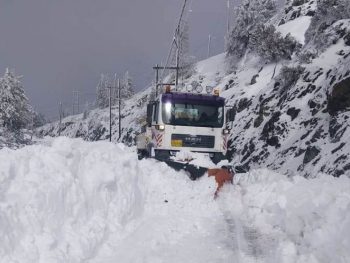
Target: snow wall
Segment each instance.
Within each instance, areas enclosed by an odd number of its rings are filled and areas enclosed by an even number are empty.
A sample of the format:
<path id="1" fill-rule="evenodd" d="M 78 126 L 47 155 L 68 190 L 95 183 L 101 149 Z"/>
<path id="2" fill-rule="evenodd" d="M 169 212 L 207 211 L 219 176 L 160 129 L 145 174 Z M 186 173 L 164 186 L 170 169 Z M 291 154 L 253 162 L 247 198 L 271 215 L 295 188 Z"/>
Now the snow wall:
<path id="1" fill-rule="evenodd" d="M 308 180 L 298 176 L 289 178 L 267 170 L 256 170 L 248 174 L 236 175 L 234 184 L 224 188 L 217 200 L 212 199 L 215 188 L 214 179 L 206 176 L 193 183 L 184 173 L 171 170 L 164 164 L 149 160 L 138 161 L 133 149 L 104 142 L 87 143 L 79 139 L 60 138 L 46 141 L 41 145 L 28 146 L 18 150 L 0 149 L 0 262 L 203 262 L 350 262 L 350 179 L 344 176 L 337 178 L 322 176 Z"/>

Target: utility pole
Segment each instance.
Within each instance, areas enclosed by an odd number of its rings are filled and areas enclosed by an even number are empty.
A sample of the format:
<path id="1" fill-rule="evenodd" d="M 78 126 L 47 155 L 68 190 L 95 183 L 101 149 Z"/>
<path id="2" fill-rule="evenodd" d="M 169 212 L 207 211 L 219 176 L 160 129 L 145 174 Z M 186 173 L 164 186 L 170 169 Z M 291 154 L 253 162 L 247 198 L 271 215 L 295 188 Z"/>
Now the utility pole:
<path id="1" fill-rule="evenodd" d="M 61 130 L 62 116 L 62 102 L 59 102 L 59 132 L 58 130 L 59 136 L 61 136 Z"/>
<path id="2" fill-rule="evenodd" d="M 118 79 L 118 112 L 119 128 L 119 132 L 118 141 L 120 140 L 121 136 L 121 90 L 120 79 Z"/>
<path id="3" fill-rule="evenodd" d="M 176 69 L 175 86 L 175 91 L 179 90 L 178 89 L 179 75 L 180 54 L 180 48 L 179 44 L 180 46 L 179 39 L 180 39 L 178 35 L 177 37 L 176 44 L 177 49 L 176 50 Z M 176 34 L 179 35 L 179 32 Z"/>
<path id="4" fill-rule="evenodd" d="M 184 15 L 188 0 L 184 0 L 184 1 L 180 15 L 176 29 L 174 33 L 173 39 L 171 43 L 171 47 L 166 60 L 165 66 L 163 72 L 162 70 L 161 78 L 163 78 L 164 71 L 167 67 L 169 61 L 173 54 L 173 50 L 175 44 L 176 47 L 176 67 L 173 68 L 176 69 L 175 84 L 177 90 L 179 79 L 179 72 L 180 66 L 179 68 L 180 60 L 180 50 L 181 46 L 180 41 L 180 34 L 183 17 Z M 192 12 L 192 10 L 189 11 Z"/>
<path id="5" fill-rule="evenodd" d="M 177 70 L 181 69 L 181 67 L 177 67 L 169 66 L 168 67 L 164 66 L 159 66 L 158 64 L 153 68 L 156 72 L 156 98 L 160 92 L 159 91 L 159 87 L 162 86 L 172 86 L 177 84 L 175 83 L 160 83 L 159 80 L 159 70 L 166 70 L 164 69 L 171 70 Z"/>
<path id="6" fill-rule="evenodd" d="M 211 36 L 209 33 L 208 43 L 208 47 L 207 58 L 211 57 L 210 56 L 211 46 Z"/>
<path id="7" fill-rule="evenodd" d="M 180 54 L 181 42 L 180 37 L 181 25 L 183 17 L 187 3 L 187 0 L 184 0 L 184 2 L 180 16 L 177 28 L 175 32 L 175 39 L 174 39 L 176 47 L 176 70 L 175 87 L 176 92 L 178 88 L 179 76 L 179 72 L 180 58 Z"/>
<path id="8" fill-rule="evenodd" d="M 159 65 L 157 64 L 155 68 L 156 74 L 156 78 L 155 82 L 156 80 L 155 85 L 156 85 L 155 88 L 156 86 L 155 92 L 155 96 L 157 99 L 158 95 L 158 91 L 159 75 Z"/>

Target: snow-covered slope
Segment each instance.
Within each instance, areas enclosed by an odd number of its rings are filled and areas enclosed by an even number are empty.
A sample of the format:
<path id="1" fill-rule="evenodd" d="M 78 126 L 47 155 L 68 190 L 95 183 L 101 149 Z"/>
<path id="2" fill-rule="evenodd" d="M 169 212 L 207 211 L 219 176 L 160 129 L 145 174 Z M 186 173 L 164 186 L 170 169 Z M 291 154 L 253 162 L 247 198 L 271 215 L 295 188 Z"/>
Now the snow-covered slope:
<path id="1" fill-rule="evenodd" d="M 290 178 L 263 169 L 235 177 L 234 185 L 226 187 L 217 200 L 212 199 L 215 189 L 214 179 L 205 176 L 194 183 L 183 173 L 173 171 L 164 164 L 149 160 L 138 161 L 133 150 L 121 144 L 117 145 L 105 142 L 85 142 L 79 139 L 59 138 L 17 150 L 0 149 L 0 262 L 36 262 L 124 262 L 246 262 L 350 262 L 350 179 L 344 176 L 337 178 L 326 176 L 308 180 L 298 176 Z"/>
<path id="2" fill-rule="evenodd" d="M 221 90 L 221 94 L 236 111 L 236 119 L 233 123 L 231 134 L 231 146 L 229 154 L 235 164 L 240 164 L 249 169 L 266 167 L 285 174 L 301 174 L 305 176 L 314 176 L 321 172 L 336 176 L 345 174 L 350 176 L 350 147 L 349 143 L 350 133 L 350 94 L 348 90 L 350 79 L 350 19 L 331 20 L 325 24 L 318 25 L 315 13 L 321 19 L 315 1 L 285 1 L 285 6 L 268 22 L 275 24 L 277 31 L 284 35 L 291 34 L 301 45 L 300 51 L 289 60 L 281 60 L 276 63 L 266 63 L 252 50 L 248 52 L 230 70 L 224 53 L 195 64 L 196 73 L 187 80 L 185 84 L 194 81 L 201 83 L 204 87 L 208 85 L 217 87 Z M 64 120 L 62 134 L 71 137 L 82 137 L 88 140 L 99 140 L 108 138 L 108 110 L 94 110 L 84 119 L 82 115 L 70 117 Z M 140 131 L 141 124 L 144 120 L 146 102 L 153 90 L 149 88 L 127 102 L 123 114 L 123 141 L 132 144 L 134 136 Z M 57 136 L 58 123 L 54 123 L 39 129 L 39 134 Z M 117 138 L 117 119 L 114 118 L 114 142 Z"/>
<path id="3" fill-rule="evenodd" d="M 97 109 L 85 112 L 82 114 L 70 116 L 63 119 L 61 125 L 57 122 L 47 124 L 37 129 L 37 134 L 39 137 L 46 136 L 52 136 L 54 137 L 60 135 L 75 138 L 82 138 L 88 141 L 96 141 L 109 139 L 109 108 Z M 145 109 L 147 104 L 151 97 L 152 89 L 150 88 L 142 92 L 138 93 L 131 98 L 123 102 L 121 115 L 122 119 L 121 127 L 122 126 L 121 141 L 129 145 L 133 145 L 135 136 L 145 121 Z M 118 141 L 119 137 L 119 127 L 118 108 L 113 107 L 112 112 L 112 141 Z"/>

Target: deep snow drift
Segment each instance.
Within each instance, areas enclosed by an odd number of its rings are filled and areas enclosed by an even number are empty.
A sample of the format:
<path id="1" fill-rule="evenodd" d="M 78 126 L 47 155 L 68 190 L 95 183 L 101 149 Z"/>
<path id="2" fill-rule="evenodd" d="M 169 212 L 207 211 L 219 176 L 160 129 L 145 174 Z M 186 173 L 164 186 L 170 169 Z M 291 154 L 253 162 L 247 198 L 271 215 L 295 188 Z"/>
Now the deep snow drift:
<path id="1" fill-rule="evenodd" d="M 290 178 L 265 170 L 259 170 L 236 176 L 234 185 L 225 187 L 218 200 L 212 200 L 215 189 L 214 180 L 205 176 L 196 182 L 190 181 L 184 173 L 171 170 L 164 164 L 149 160 L 138 161 L 133 149 L 104 142 L 88 143 L 78 139 L 57 138 L 51 141 L 44 141 L 42 145 L 28 146 L 18 150 L 0 149 L 0 262 L 194 262 L 350 262 L 350 179 L 344 176 L 337 178 L 322 176 L 308 180 L 298 176 Z"/>

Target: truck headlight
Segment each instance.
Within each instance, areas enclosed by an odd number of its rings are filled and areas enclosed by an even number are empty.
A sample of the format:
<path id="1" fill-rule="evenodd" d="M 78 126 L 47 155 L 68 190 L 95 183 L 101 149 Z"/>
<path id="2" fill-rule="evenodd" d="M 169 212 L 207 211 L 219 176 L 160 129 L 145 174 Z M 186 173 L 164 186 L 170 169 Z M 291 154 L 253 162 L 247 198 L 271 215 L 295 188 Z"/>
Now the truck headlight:
<path id="1" fill-rule="evenodd" d="M 165 125 L 156 125 L 155 127 L 157 130 L 164 131 L 165 129 Z"/>

